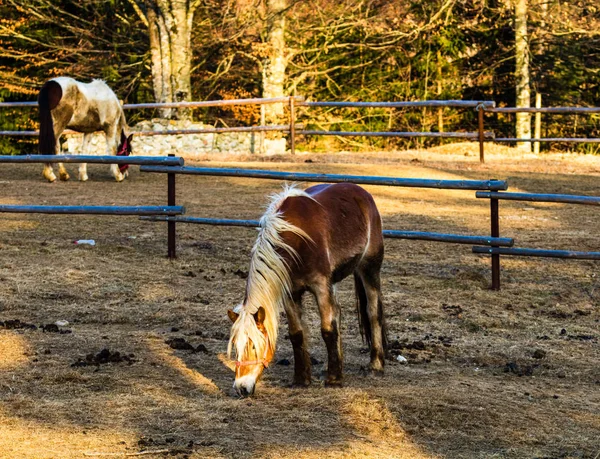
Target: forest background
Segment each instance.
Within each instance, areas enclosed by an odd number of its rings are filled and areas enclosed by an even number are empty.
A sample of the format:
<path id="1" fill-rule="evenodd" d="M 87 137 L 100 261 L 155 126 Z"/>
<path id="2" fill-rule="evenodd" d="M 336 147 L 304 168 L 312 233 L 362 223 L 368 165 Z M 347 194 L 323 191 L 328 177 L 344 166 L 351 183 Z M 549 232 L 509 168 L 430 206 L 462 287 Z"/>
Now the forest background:
<path id="1" fill-rule="evenodd" d="M 105 80 L 126 103 L 229 99 L 297 95 L 315 101 L 494 100 L 498 106 L 527 107 L 539 96 L 543 106 L 600 106 L 600 8 L 596 0 L 565 1 L 549 0 L 391 0 L 313 0 L 0 0 L 0 101 L 34 101 L 43 81 L 56 76 L 70 76 L 86 81 L 97 77 Z M 475 131 L 476 114 L 473 110 L 437 109 L 330 109 L 313 110 L 301 120 L 310 128 L 351 131 Z M 250 125 L 259 122 L 260 110 L 255 106 L 185 110 L 128 110 L 129 124 L 148 118 L 191 118 L 218 126 Z M 544 115 L 543 137 L 600 137 L 600 116 L 596 115 Z M 486 128 L 503 137 L 531 136 L 531 116 L 494 114 L 486 116 Z M 37 115 L 33 109 L 1 108 L 0 130 L 37 129 Z M 344 148 L 401 148 L 417 142 L 438 144 L 440 140 L 343 139 L 334 140 Z M 31 147 L 31 141 L 0 136 L 0 153 L 11 154 Z M 273 106 L 266 121 L 276 123 L 285 115 L 282 107 Z M 568 148 L 597 153 L 598 144 L 582 144 Z M 323 148 L 315 139 L 312 148 Z"/>

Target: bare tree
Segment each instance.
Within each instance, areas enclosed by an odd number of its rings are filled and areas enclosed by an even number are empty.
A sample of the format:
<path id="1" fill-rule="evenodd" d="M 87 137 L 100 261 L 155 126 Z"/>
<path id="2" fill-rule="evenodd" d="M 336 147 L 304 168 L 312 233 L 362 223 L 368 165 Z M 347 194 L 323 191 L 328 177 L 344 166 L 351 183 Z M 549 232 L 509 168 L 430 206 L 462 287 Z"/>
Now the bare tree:
<path id="1" fill-rule="evenodd" d="M 530 86 L 529 63 L 529 51 L 527 25 L 528 4 L 528 0 L 516 0 L 515 5 L 515 52 L 516 64 L 515 68 L 516 84 L 516 108 L 526 108 L 530 107 Z M 531 139 L 531 117 L 529 113 L 516 113 L 516 138 Z M 519 148 L 525 151 L 531 151 L 531 146 L 530 142 L 521 142 L 517 144 Z"/>
<path id="2" fill-rule="evenodd" d="M 191 67 L 192 57 L 191 36 L 194 13 L 200 4 L 200 0 L 147 0 L 142 4 L 141 0 L 129 0 L 144 23 L 148 27 L 152 68 L 152 77 L 155 100 L 159 102 L 168 102 L 187 101 L 191 100 Z M 177 109 L 177 118 L 188 118 L 190 114 L 189 110 Z M 163 117 L 170 118 L 175 111 L 170 109 L 165 109 L 160 111 Z"/>

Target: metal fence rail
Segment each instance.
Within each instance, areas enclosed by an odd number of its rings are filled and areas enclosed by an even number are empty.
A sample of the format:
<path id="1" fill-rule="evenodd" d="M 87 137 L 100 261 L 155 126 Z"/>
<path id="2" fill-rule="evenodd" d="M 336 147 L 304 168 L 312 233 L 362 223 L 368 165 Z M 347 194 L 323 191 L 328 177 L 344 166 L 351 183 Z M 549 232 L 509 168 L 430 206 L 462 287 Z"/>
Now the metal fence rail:
<path id="1" fill-rule="evenodd" d="M 108 215 L 131 216 L 170 215 L 180 215 L 185 213 L 185 208 L 182 206 L 81 206 L 25 205 L 0 205 L 0 213 L 30 213 L 53 214 L 65 214 Z"/>
<path id="2" fill-rule="evenodd" d="M 600 260 L 600 252 L 586 252 L 578 251 L 556 250 L 521 248 L 478 247 L 476 246 L 472 248 L 473 253 L 484 254 L 509 255 L 535 257 L 562 258 L 575 259 Z"/>
<path id="3" fill-rule="evenodd" d="M 308 173 L 245 169 L 225 168 L 170 167 L 152 166 L 143 166 L 139 169 L 143 172 L 153 172 L 162 173 L 169 172 L 177 174 L 212 176 L 242 177 L 309 182 L 341 183 L 348 182 L 359 184 L 389 186 L 447 189 L 466 190 L 506 190 L 508 186 L 507 181 L 493 180 L 445 180 L 401 178 L 374 176 L 362 176 L 327 174 Z"/>
<path id="4" fill-rule="evenodd" d="M 505 200 L 539 202 L 560 203 L 564 203 L 590 205 L 600 205 L 600 196 L 580 196 L 576 195 L 554 194 L 521 193 L 513 192 L 497 192 L 479 191 L 475 193 L 477 198 L 491 198 Z"/>
<path id="5" fill-rule="evenodd" d="M 102 156 L 82 155 L 30 155 L 8 156 L 0 156 L 0 163 L 93 163 L 102 164 L 135 165 L 179 166 L 184 164 L 183 158 L 179 157 L 134 156 L 120 156 L 106 155 Z"/>
<path id="6" fill-rule="evenodd" d="M 492 238 L 488 236 L 482 236 L 462 235 L 428 232 L 389 230 L 383 230 L 383 236 L 387 238 L 417 240 L 422 240 L 436 242 L 445 242 L 449 243 L 491 245 L 504 246 L 513 246 L 514 240 L 510 238 Z M 259 220 L 244 220 L 185 217 L 152 216 L 150 217 L 140 217 L 141 220 L 158 222 L 163 221 L 167 221 L 215 226 L 227 226 L 259 228 Z"/>

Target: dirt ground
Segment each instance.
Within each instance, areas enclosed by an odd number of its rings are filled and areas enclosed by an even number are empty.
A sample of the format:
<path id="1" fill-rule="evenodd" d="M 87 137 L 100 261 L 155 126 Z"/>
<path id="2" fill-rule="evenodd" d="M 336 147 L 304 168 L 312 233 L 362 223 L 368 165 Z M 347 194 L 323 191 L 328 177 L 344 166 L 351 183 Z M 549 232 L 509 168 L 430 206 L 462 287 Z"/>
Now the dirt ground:
<path id="1" fill-rule="evenodd" d="M 502 291 L 490 291 L 490 258 L 472 254 L 470 246 L 387 239 L 383 271 L 383 294 L 393 356 L 403 355 L 409 364 L 389 359 L 383 378 L 364 374 L 369 359 L 357 329 L 351 279 L 340 283 L 345 361 L 345 386 L 340 389 L 323 388 L 321 377 L 325 352 L 314 302 L 306 301 L 306 314 L 311 330 L 314 382 L 309 389 L 292 389 L 292 351 L 283 326 L 274 363 L 251 399 L 238 399 L 232 395 L 233 372 L 225 354 L 230 324 L 225 311 L 242 299 L 251 247 L 257 234 L 252 229 L 178 225 L 178 259 L 166 260 L 166 224 L 141 222 L 136 217 L 114 217 L 1 214 L 0 219 L 0 458 L 164 457 L 203 458 L 598 458 L 600 454 L 600 266 L 598 262 L 502 257 Z M 504 147 L 487 147 L 487 164 L 477 163 L 477 145 L 462 144 L 423 151 L 358 154 L 301 154 L 252 163 L 253 158 L 228 158 L 229 163 L 206 162 L 202 165 L 443 179 L 508 179 L 511 191 L 599 195 L 600 157 L 561 155 L 521 156 Z M 3 165 L 0 171 L 0 204 L 51 204 L 156 205 L 166 203 L 166 177 L 133 169 L 126 183 L 113 183 L 107 166 L 89 166 L 91 181 L 48 184 L 41 179 L 41 165 Z M 489 202 L 474 198 L 474 192 L 382 187 L 366 187 L 375 196 L 386 228 L 489 235 Z M 516 246 L 600 251 L 600 215 L 594 206 L 501 202 L 501 235 L 516 238 Z M 179 176 L 177 201 L 187 207 L 187 215 L 255 219 L 262 214 L 268 195 L 281 189 L 281 183 L 267 180 Z M 95 247 L 73 244 L 77 239 L 95 239 Z"/>

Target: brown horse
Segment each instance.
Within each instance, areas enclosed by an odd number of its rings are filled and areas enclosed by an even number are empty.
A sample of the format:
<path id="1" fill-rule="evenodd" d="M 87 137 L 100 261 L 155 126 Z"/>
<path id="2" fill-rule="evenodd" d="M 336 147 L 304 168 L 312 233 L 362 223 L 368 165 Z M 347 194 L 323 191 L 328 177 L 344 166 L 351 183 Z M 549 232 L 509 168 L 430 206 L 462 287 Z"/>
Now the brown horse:
<path id="1" fill-rule="evenodd" d="M 286 312 L 294 356 L 294 386 L 308 386 L 311 381 L 311 361 L 307 346 L 308 338 L 302 319 L 302 295 L 308 291 L 316 297 L 321 319 L 321 333 L 327 347 L 328 361 L 326 385 L 342 385 L 343 360 L 340 331 L 340 309 L 335 296 L 336 284 L 349 275 L 354 275 L 360 329 L 370 348 L 370 369 L 375 372 L 383 372 L 387 339 L 380 288 L 380 270 L 384 253 L 381 218 L 371 195 L 359 186 L 348 183 L 342 184 L 313 186 L 304 191 L 291 187 L 273 198 L 260 223 L 259 235 L 253 248 L 244 301 L 228 314 L 233 323 L 228 349 L 230 357 L 234 348 L 237 357 L 234 388 L 242 398 L 253 394 L 257 381 L 274 356 L 276 345 L 280 309 Z"/>
<path id="2" fill-rule="evenodd" d="M 131 152 L 132 135 L 127 137 L 127 125 L 121 104 L 113 91 L 102 80 L 95 80 L 86 84 L 67 77 L 59 77 L 46 82 L 41 89 L 38 98 L 40 122 L 39 145 L 39 153 L 43 155 L 60 154 L 59 137 L 66 128 L 84 133 L 82 151 L 86 150 L 93 133 L 100 130 L 104 131 L 106 138 L 106 155 L 128 156 Z M 111 170 L 116 180 L 120 182 L 127 176 L 126 165 L 118 166 L 112 163 Z M 47 163 L 44 168 L 43 175 L 49 182 L 54 182 L 56 178 L 51 164 Z M 88 181 L 87 164 L 81 163 L 79 170 L 79 180 Z M 59 162 L 59 175 L 62 180 L 68 180 L 69 176 L 63 164 Z"/>

